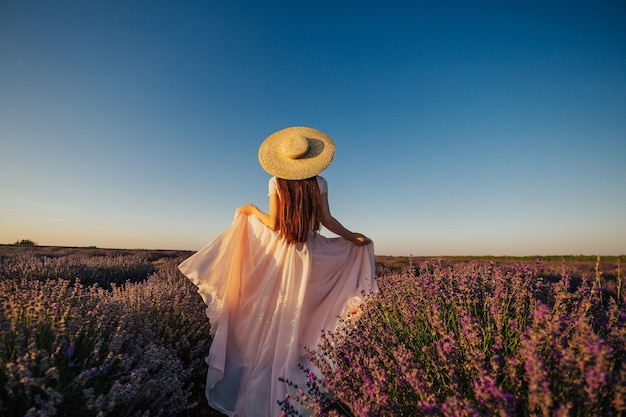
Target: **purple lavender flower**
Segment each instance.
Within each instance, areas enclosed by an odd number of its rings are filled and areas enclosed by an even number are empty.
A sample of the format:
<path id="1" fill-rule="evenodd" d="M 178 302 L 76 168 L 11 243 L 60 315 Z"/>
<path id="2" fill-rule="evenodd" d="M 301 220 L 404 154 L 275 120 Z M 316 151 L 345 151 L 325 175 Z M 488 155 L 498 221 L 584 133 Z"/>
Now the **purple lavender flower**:
<path id="1" fill-rule="evenodd" d="M 67 352 L 66 350 L 66 355 L 69 359 L 70 358 L 74 355 L 75 350 L 75 346 L 74 343 L 71 343 L 68 347 Z"/>

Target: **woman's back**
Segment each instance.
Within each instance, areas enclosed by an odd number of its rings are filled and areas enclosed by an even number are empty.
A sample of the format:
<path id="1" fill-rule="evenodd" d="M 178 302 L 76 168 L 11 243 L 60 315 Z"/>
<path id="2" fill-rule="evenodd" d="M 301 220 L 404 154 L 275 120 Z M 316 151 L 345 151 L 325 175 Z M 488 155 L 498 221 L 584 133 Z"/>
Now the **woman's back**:
<path id="1" fill-rule="evenodd" d="M 280 201 L 279 224 L 279 229 L 281 234 L 288 242 L 292 243 L 305 242 L 308 238 L 309 233 L 319 231 L 321 222 L 320 218 L 321 214 L 321 193 L 319 183 L 323 181 L 325 185 L 325 179 L 318 176 L 302 180 L 288 180 L 274 177 L 276 185 L 276 192 Z"/>

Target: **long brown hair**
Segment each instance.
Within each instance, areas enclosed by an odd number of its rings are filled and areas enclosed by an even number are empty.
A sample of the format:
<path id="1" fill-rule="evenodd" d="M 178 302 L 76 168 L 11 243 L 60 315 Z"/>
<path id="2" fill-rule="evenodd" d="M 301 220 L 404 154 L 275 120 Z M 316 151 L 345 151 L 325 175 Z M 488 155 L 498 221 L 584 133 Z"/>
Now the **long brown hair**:
<path id="1" fill-rule="evenodd" d="M 289 243 L 305 242 L 308 238 L 309 232 L 320 230 L 321 200 L 319 188 L 316 177 L 300 180 L 288 180 L 277 178 L 277 185 L 280 201 L 280 210 L 279 229 L 282 236 L 286 238 Z"/>

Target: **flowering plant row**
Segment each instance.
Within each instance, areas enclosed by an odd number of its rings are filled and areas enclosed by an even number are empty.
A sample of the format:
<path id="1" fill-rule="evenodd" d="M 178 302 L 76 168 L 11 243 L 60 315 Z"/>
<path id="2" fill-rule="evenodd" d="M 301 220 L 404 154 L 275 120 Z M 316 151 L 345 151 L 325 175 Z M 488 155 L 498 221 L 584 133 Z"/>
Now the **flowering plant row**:
<path id="1" fill-rule="evenodd" d="M 202 388 L 206 371 L 204 360 L 210 344 L 208 319 L 201 314 L 205 307 L 193 285 L 174 268 L 180 259 L 170 260 L 158 268 L 143 259 L 128 257 L 93 257 L 74 255 L 57 259 L 18 254 L 0 256 L 0 416 L 131 416 L 188 415 L 198 408 L 195 393 Z M 80 283 L 90 277 L 102 276 L 104 270 L 109 278 L 104 281 L 105 287 Z M 126 277 L 127 283 L 115 284 Z"/>
<path id="2" fill-rule="evenodd" d="M 102 288 L 111 289 L 111 285 L 142 281 L 149 275 L 157 271 L 154 264 L 137 254 L 105 256 L 101 255 L 95 256 L 88 256 L 77 251 L 71 252 L 64 256 L 52 256 L 39 254 L 30 248 L 4 248 L 8 249 L 16 249 L 0 256 L 2 264 L 2 278 L 33 279 L 46 281 L 60 279 L 78 281 L 85 286 L 96 284 Z"/>
<path id="3" fill-rule="evenodd" d="M 322 332 L 322 342 L 310 352 L 310 359 L 318 369 L 318 375 L 307 369 L 309 380 L 307 387 L 295 387 L 297 391 L 282 402 L 283 415 L 300 415 L 299 407 L 304 407 L 318 415 L 373 416 L 563 416 L 626 415 L 626 301 L 621 290 L 621 273 L 618 263 L 616 290 L 609 293 L 604 289 L 601 273 L 574 283 L 565 270 L 559 282 L 544 281 L 538 274 L 539 265 L 503 268 L 493 264 L 474 264 L 457 271 L 445 267 L 441 261 L 425 262 L 417 271 L 411 269 L 401 273 L 379 274 L 380 294 L 369 294 L 359 311 L 343 318 L 338 330 Z"/>

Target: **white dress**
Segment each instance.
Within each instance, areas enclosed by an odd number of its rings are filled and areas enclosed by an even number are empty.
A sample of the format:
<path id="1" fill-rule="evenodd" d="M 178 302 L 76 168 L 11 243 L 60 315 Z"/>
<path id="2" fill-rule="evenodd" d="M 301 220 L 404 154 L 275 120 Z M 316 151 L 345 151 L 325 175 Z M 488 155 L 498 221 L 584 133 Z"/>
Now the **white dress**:
<path id="1" fill-rule="evenodd" d="M 342 238 L 328 238 L 316 233 L 311 233 L 306 243 L 290 244 L 254 216 L 247 216 L 237 213 L 231 226 L 215 239 L 179 265 L 179 270 L 194 283 L 207 306 L 206 314 L 210 320 L 213 339 L 207 361 L 209 367 L 207 376 L 206 395 L 211 406 L 229 416 L 250 417 L 277 416 L 280 412 L 278 401 L 283 400 L 290 388 L 278 378 L 283 378 L 305 386 L 306 376 L 298 367 L 298 363 L 311 369 L 304 347 L 316 347 L 322 329 L 334 330 L 338 316 L 346 313 L 348 307 L 360 301 L 363 292 L 378 291 L 375 279 L 373 245 L 357 246 Z M 319 191 L 327 192 L 326 180 L 318 176 Z M 275 179 L 270 181 L 270 193 L 276 192 Z"/>

